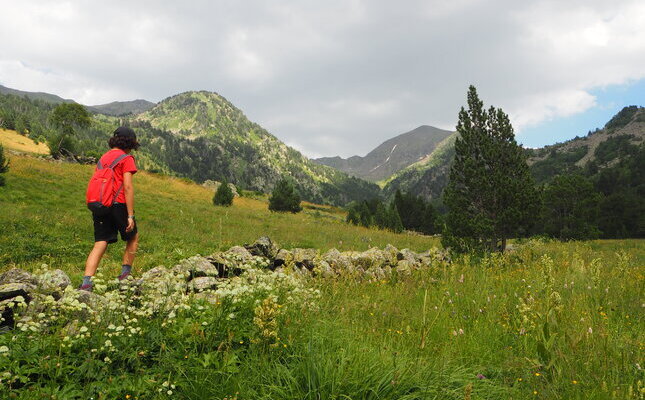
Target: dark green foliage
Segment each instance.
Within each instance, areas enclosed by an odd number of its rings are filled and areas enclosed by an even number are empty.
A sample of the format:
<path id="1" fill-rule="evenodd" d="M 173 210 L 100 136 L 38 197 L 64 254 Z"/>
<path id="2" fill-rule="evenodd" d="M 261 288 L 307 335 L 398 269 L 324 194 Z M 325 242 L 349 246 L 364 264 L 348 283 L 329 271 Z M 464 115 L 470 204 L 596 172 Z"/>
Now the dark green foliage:
<path id="1" fill-rule="evenodd" d="M 4 186 L 5 184 L 5 178 L 2 174 L 8 172 L 9 168 L 9 162 L 6 158 L 4 153 L 4 149 L 1 143 L 0 145 L 0 186 Z"/>
<path id="2" fill-rule="evenodd" d="M 74 135 L 76 128 L 88 128 L 91 124 L 91 117 L 85 107 L 79 104 L 73 103 L 63 103 L 56 106 L 50 116 L 49 120 L 52 125 L 62 133 L 68 135 Z"/>
<path id="3" fill-rule="evenodd" d="M 450 172 L 450 180 L 445 191 L 444 201 L 449 210 L 442 242 L 446 246 L 457 252 L 481 252 L 505 249 L 506 238 L 527 234 L 529 222 L 537 205 L 537 194 L 526 161 L 526 156 L 522 148 L 515 141 L 513 130 L 507 115 L 500 109 L 490 108 L 486 113 L 475 89 L 472 85 L 468 93 L 468 111 L 462 107 L 457 126 L 458 137 L 455 143 L 455 159 Z"/>
<path id="4" fill-rule="evenodd" d="M 374 199 L 353 203 L 348 208 L 347 222 L 365 227 L 374 227 L 399 233 L 405 229 L 396 206 L 393 201 L 390 205 L 385 204 L 379 197 Z"/>
<path id="5" fill-rule="evenodd" d="M 562 240 L 581 240 L 597 238 L 600 233 L 597 226 L 598 216 L 598 208 L 601 196 L 594 188 L 590 180 L 581 175 L 563 175 L 555 178 L 546 186 L 543 196 L 544 214 L 543 224 L 545 233 Z"/>
<path id="6" fill-rule="evenodd" d="M 632 144 L 631 141 L 634 137 L 633 135 L 620 135 L 622 136 L 611 137 L 600 143 L 594 152 L 595 158 L 595 162 L 600 165 L 606 164 L 615 159 L 632 155 L 638 151 L 638 147 Z"/>
<path id="7" fill-rule="evenodd" d="M 436 213 L 431 203 L 426 201 L 421 196 L 415 196 L 409 193 L 404 194 L 399 190 L 397 190 L 394 198 L 393 203 L 397 210 L 402 222 L 402 226 L 406 229 L 426 234 L 432 234 L 437 233 L 435 226 Z"/>
<path id="8" fill-rule="evenodd" d="M 588 146 L 583 146 L 567 151 L 559 152 L 553 147 L 545 159 L 535 162 L 531 167 L 531 172 L 536 182 L 541 183 L 545 182 L 557 175 L 567 173 L 579 173 L 581 169 L 574 164 L 587 154 L 588 150 Z"/>
<path id="9" fill-rule="evenodd" d="M 639 107 L 635 105 L 625 107 L 619 112 L 605 125 L 605 129 L 612 131 L 623 127 L 629 123 L 637 112 L 639 111 Z"/>
<path id="10" fill-rule="evenodd" d="M 301 199 L 299 194 L 290 181 L 284 178 L 276 184 L 276 185 L 269 200 L 269 211 L 286 212 L 296 213 L 302 210 L 301 204 Z"/>
<path id="11" fill-rule="evenodd" d="M 219 206 L 225 206 L 227 207 L 232 205 L 234 197 L 234 195 L 227 181 L 223 181 L 218 188 L 214 195 L 213 200 L 214 205 Z"/>

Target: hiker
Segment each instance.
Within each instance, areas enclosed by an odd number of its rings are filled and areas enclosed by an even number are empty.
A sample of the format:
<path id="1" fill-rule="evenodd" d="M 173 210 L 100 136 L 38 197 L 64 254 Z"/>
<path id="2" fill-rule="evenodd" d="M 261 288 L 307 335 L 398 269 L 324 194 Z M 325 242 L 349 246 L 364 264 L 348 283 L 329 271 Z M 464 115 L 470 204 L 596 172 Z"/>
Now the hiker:
<path id="1" fill-rule="evenodd" d="M 87 197 L 88 208 L 92 211 L 95 244 L 87 259 L 83 281 L 79 289 L 89 291 L 93 288 L 92 279 L 109 244 L 119 241 L 116 233 L 120 233 L 122 240 L 127 242 L 124 254 L 121 273 L 117 278 L 121 281 L 125 279 L 131 274 L 132 266 L 137 249 L 139 237 L 134 214 L 134 201 L 133 176 L 137 171 L 134 158 L 130 153 L 139 148 L 135 132 L 130 128 L 122 126 L 116 129 L 108 142 L 110 149 L 100 159 L 88 186 Z"/>

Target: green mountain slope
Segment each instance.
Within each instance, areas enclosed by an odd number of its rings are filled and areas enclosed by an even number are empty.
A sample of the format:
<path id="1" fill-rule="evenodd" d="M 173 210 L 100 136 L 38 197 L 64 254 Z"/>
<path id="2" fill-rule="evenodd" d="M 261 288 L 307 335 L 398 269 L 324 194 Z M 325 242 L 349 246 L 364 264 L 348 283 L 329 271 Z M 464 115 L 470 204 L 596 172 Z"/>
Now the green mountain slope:
<path id="1" fill-rule="evenodd" d="M 117 101 L 105 104 L 92 106 L 87 106 L 87 109 L 92 112 L 113 116 L 123 116 L 131 114 L 138 114 L 146 111 L 155 106 L 155 103 L 141 99 L 129 101 Z"/>
<path id="2" fill-rule="evenodd" d="M 40 92 L 31 92 L 18 90 L 10 88 L 0 85 L 0 94 L 4 95 L 9 94 L 28 98 L 32 100 L 41 100 L 46 102 L 55 104 L 64 103 L 72 103 L 75 101 L 68 99 L 64 99 L 56 95 L 48 93 Z"/>
<path id="3" fill-rule="evenodd" d="M 526 149 L 531 172 L 538 183 L 547 182 L 558 174 L 583 173 L 594 179 L 603 170 L 618 164 L 624 158 L 634 153 L 644 143 L 645 133 L 645 107 L 629 106 L 619 112 L 602 128 L 590 133 L 585 137 L 577 137 L 571 140 L 537 149 Z M 391 196 L 398 189 L 434 200 L 439 200 L 447 183 L 454 151 L 454 135 L 444 140 L 428 157 L 395 174 L 385 181 L 384 192 L 386 196 Z"/>
<path id="4" fill-rule="evenodd" d="M 284 174 L 292 178 L 304 198 L 311 201 L 338 204 L 344 204 L 350 201 L 376 196 L 380 193 L 378 186 L 350 176 L 334 169 L 314 163 L 294 149 L 286 145 L 259 125 L 250 121 L 242 112 L 223 97 L 213 92 L 200 91 L 183 93 L 167 98 L 148 111 L 137 116 L 131 124 L 147 139 L 147 151 L 156 156 L 159 162 L 166 165 L 172 170 L 199 182 L 208 179 L 227 180 L 246 189 L 269 192 Z"/>

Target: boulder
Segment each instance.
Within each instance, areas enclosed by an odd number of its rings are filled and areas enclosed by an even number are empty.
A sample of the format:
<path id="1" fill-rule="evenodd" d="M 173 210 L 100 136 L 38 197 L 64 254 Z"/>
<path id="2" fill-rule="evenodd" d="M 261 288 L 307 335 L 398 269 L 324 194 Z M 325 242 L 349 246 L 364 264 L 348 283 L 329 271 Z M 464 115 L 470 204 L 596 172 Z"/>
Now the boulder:
<path id="1" fill-rule="evenodd" d="M 254 260 L 253 255 L 245 248 L 241 246 L 234 246 L 222 254 L 229 259 L 234 261 L 239 264 L 252 263 Z"/>
<path id="2" fill-rule="evenodd" d="M 272 242 L 270 238 L 266 236 L 263 236 L 256 240 L 253 244 L 244 246 L 253 256 L 257 256 L 266 258 L 272 261 L 274 260 L 279 250 L 279 248 L 276 244 Z"/>
<path id="3" fill-rule="evenodd" d="M 309 248 L 305 249 L 301 248 L 296 248 L 292 250 L 293 261 L 297 267 L 301 268 L 305 268 L 309 271 L 313 270 L 315 265 L 314 261 L 318 253 L 316 249 Z"/>
<path id="4" fill-rule="evenodd" d="M 0 301 L 9 299 L 14 298 L 18 296 L 22 296 L 27 303 L 31 298 L 31 292 L 35 290 L 35 286 L 30 284 L 22 283 L 7 283 L 0 286 Z"/>
<path id="5" fill-rule="evenodd" d="M 212 180 L 207 180 L 202 183 L 202 186 L 208 189 L 215 191 L 221 186 L 221 182 Z M 235 197 L 239 197 L 239 194 L 235 185 L 231 183 L 227 183 L 232 192 L 234 196 Z"/>
<path id="6" fill-rule="evenodd" d="M 348 253 L 340 253 L 337 249 L 333 248 L 325 253 L 321 258 L 328 263 L 335 272 L 341 273 L 354 272 L 354 266 Z"/>
<path id="7" fill-rule="evenodd" d="M 404 275 L 410 275 L 414 267 L 414 263 L 411 262 L 407 260 L 403 259 L 398 262 L 396 268 L 397 273 Z"/>
<path id="8" fill-rule="evenodd" d="M 143 273 L 141 279 L 144 281 L 148 281 L 162 278 L 167 275 L 171 273 L 166 267 L 162 266 L 158 266 L 151 269 Z"/>
<path id="9" fill-rule="evenodd" d="M 331 278 L 336 276 L 336 274 L 328 262 L 324 260 L 319 260 L 321 261 L 317 262 L 315 266 L 313 271 L 315 275 L 321 276 L 324 278 Z"/>
<path id="10" fill-rule="evenodd" d="M 41 292 L 48 295 L 52 295 L 56 299 L 60 299 L 68 286 L 71 285 L 71 280 L 61 269 L 57 269 L 55 270 L 47 271 L 37 277 L 39 287 Z"/>
<path id="11" fill-rule="evenodd" d="M 105 304 L 106 300 L 104 297 L 95 293 L 83 290 L 78 290 L 75 295 L 77 300 L 81 303 L 86 304 L 90 309 L 95 310 Z M 68 292 L 66 291 L 64 296 L 66 296 Z"/>
<path id="12" fill-rule="evenodd" d="M 173 271 L 186 277 L 190 280 L 197 277 L 212 276 L 218 276 L 219 273 L 217 268 L 212 264 L 211 260 L 201 256 L 195 256 L 183 260 L 177 265 L 173 267 Z M 160 273 L 160 271 L 156 271 L 155 273 Z"/>
<path id="13" fill-rule="evenodd" d="M 401 249 L 397 254 L 397 258 L 400 262 L 400 260 L 405 260 L 411 263 L 412 264 L 416 264 L 419 260 L 420 262 L 418 255 L 410 250 L 408 249 Z"/>
<path id="14" fill-rule="evenodd" d="M 206 290 L 216 290 L 220 279 L 212 277 L 198 277 L 189 282 L 189 289 L 195 292 L 202 292 Z"/>
<path id="15" fill-rule="evenodd" d="M 285 249 L 280 249 L 277 253 L 274 259 L 273 266 L 274 269 L 290 263 L 293 261 L 293 254 L 289 251 Z"/>
<path id="16" fill-rule="evenodd" d="M 0 275 L 0 285 L 4 284 L 13 283 L 21 283 L 36 286 L 38 283 L 38 279 L 28 272 L 17 268 L 13 268 L 8 270 Z"/>
<path id="17" fill-rule="evenodd" d="M 374 247 L 361 253 L 358 253 L 352 257 L 352 260 L 355 265 L 367 269 L 374 267 L 382 267 L 386 265 L 389 261 L 388 254 L 381 250 L 375 247 Z"/>

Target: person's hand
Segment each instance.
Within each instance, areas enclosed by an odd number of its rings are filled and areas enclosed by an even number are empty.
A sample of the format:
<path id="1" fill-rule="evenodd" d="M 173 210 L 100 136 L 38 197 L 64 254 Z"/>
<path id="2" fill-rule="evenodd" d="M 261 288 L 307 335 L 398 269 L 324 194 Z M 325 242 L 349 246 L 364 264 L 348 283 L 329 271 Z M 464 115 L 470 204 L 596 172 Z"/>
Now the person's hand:
<path id="1" fill-rule="evenodd" d="M 126 232 L 129 232 L 133 230 L 135 226 L 135 221 L 133 217 L 128 217 L 128 224 L 126 228 Z"/>

